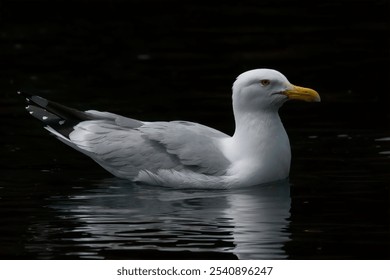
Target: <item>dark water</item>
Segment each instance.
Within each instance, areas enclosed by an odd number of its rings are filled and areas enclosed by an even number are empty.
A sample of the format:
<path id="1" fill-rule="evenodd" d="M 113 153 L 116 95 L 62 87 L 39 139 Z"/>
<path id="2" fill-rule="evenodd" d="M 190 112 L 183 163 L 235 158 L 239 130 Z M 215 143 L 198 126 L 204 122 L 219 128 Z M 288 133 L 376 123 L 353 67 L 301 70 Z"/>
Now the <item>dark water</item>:
<path id="1" fill-rule="evenodd" d="M 280 1 L 249 1 L 219 4 L 189 1 L 185 6 L 178 1 L 168 1 L 163 5 L 156 1 L 101 1 L 3 1 L 1 6 L 0 61 L 1 120 L 0 237 L 0 259 L 328 259 L 390 259 L 390 152 L 388 20 L 387 1 L 360 1 L 355 4 L 355 13 L 350 12 L 349 1 L 324 1 L 314 4 Z M 67 147 L 49 135 L 24 109 L 24 102 L 14 93 L 20 88 L 81 109 L 106 110 L 145 120 L 164 120 L 185 119 L 209 125 L 228 133 L 233 131 L 229 87 L 240 72 L 257 67 L 279 68 L 294 84 L 316 88 L 324 101 L 320 104 L 288 103 L 280 112 L 291 142 L 293 158 L 289 182 L 236 190 L 175 190 L 157 187 L 138 186 L 112 177 L 90 160 Z M 276 19 L 289 18 L 288 24 Z"/>
<path id="2" fill-rule="evenodd" d="M 154 258 L 230 258 L 250 258 L 262 259 L 287 257 L 283 244 L 290 239 L 287 231 L 290 203 L 288 184 L 274 185 L 260 189 L 236 192 L 198 191 L 188 191 L 136 186 L 116 180 L 104 180 L 88 186 L 84 183 L 81 187 L 75 188 L 72 193 L 54 195 L 45 199 L 47 213 L 42 217 L 30 217 L 34 222 L 29 226 L 30 239 L 24 248 L 35 258 L 118 258 L 145 259 Z"/>

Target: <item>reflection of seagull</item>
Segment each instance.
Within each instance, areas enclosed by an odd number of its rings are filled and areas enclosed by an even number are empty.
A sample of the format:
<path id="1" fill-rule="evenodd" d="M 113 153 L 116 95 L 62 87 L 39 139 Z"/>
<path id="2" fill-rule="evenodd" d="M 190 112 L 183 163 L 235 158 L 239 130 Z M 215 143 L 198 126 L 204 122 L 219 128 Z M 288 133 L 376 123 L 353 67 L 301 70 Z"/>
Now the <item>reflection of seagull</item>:
<path id="1" fill-rule="evenodd" d="M 85 189 L 76 190 L 62 196 L 55 195 L 48 200 L 50 209 L 68 230 L 65 234 L 74 256 L 91 259 L 119 256 L 126 259 L 139 258 L 138 249 L 143 252 L 141 258 L 176 258 L 184 255 L 188 258 L 210 257 L 223 259 L 227 258 L 252 259 L 283 259 L 288 257 L 284 246 L 290 241 L 289 221 L 291 201 L 290 196 L 290 186 L 288 180 L 263 185 L 259 187 L 236 188 L 230 190 L 157 188 L 150 186 L 139 186 L 126 181 L 112 178 L 101 180 Z M 35 223 L 32 230 L 34 238 L 30 249 L 42 256 L 55 256 L 63 253 L 64 240 L 58 236 L 58 227 L 48 226 L 43 223 Z M 47 247 L 49 241 L 51 250 L 47 251 L 42 249 Z"/>
<path id="2" fill-rule="evenodd" d="M 290 191 L 290 186 L 287 180 L 263 185 L 260 187 L 254 187 L 230 191 L 228 196 L 226 196 L 229 206 L 225 208 L 226 217 L 232 219 L 232 235 L 235 246 L 232 251 L 240 259 L 278 259 L 287 257 L 284 246 L 290 239 L 290 234 L 288 230 L 291 204 Z"/>
<path id="3" fill-rule="evenodd" d="M 214 129 L 195 123 L 182 121 L 162 122 L 146 122 L 124 117 L 111 113 L 92 110 L 84 112 L 73 109 L 37 96 L 25 95 L 29 103 L 27 110 L 35 117 L 44 122 L 45 128 L 59 138 L 62 142 L 87 155 L 115 176 L 143 183 L 167 186 L 202 187 L 226 187 L 255 185 L 288 178 L 291 158 L 289 140 L 278 114 L 278 110 L 287 99 L 299 99 L 307 101 L 321 101 L 318 93 L 314 90 L 295 86 L 289 83 L 286 77 L 277 71 L 268 69 L 258 69 L 242 73 L 233 84 L 233 108 L 236 126 L 235 132 L 232 137 Z"/>

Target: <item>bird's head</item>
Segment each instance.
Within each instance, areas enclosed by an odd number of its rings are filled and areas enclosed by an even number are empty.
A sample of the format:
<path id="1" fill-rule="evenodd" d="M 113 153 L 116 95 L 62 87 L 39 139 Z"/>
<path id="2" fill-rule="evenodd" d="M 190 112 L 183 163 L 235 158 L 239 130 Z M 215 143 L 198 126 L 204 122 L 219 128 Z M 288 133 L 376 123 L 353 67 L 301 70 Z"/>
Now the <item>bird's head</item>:
<path id="1" fill-rule="evenodd" d="M 238 76 L 233 86 L 233 105 L 235 109 L 241 109 L 246 111 L 253 110 L 278 110 L 287 100 L 294 99 L 302 100 L 310 102 L 320 102 L 320 95 L 313 89 L 296 86 L 291 84 L 283 74 L 275 70 L 269 69 L 256 69 L 245 72 Z"/>

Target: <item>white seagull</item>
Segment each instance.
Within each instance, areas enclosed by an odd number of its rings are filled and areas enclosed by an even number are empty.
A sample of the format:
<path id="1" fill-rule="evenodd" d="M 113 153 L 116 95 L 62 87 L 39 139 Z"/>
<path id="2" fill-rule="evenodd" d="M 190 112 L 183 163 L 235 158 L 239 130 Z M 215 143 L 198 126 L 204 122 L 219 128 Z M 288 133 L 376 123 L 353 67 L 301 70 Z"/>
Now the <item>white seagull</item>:
<path id="1" fill-rule="evenodd" d="M 156 122 L 147 122 L 125 117 L 112 113 L 93 110 L 81 111 L 61 105 L 38 96 L 33 96 L 23 93 L 29 104 L 26 108 L 30 114 L 43 122 L 46 129 L 67 145 L 87 155 L 112 174 L 118 177 L 145 184 L 172 187 L 199 188 L 223 188 L 242 187 L 263 184 L 288 178 L 289 174 L 291 155 L 289 140 L 278 113 L 279 108 L 289 99 L 320 102 L 320 95 L 312 89 L 292 85 L 283 74 L 275 70 L 267 69 L 254 69 L 239 75 L 233 85 L 233 109 L 235 121 L 235 131 L 233 137 L 212 128 L 196 123 L 184 121 Z"/>

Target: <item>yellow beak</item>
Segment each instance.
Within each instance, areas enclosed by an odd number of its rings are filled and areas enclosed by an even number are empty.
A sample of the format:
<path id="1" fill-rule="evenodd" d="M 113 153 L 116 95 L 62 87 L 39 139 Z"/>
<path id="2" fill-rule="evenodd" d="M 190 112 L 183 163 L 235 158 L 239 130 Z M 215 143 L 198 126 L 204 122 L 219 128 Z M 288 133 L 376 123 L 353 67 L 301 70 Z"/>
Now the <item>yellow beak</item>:
<path id="1" fill-rule="evenodd" d="M 320 102 L 321 100 L 320 96 L 319 95 L 315 90 L 308 88 L 301 87 L 292 85 L 292 89 L 287 90 L 283 92 L 289 99 L 294 99 L 303 100 L 309 102 Z"/>

